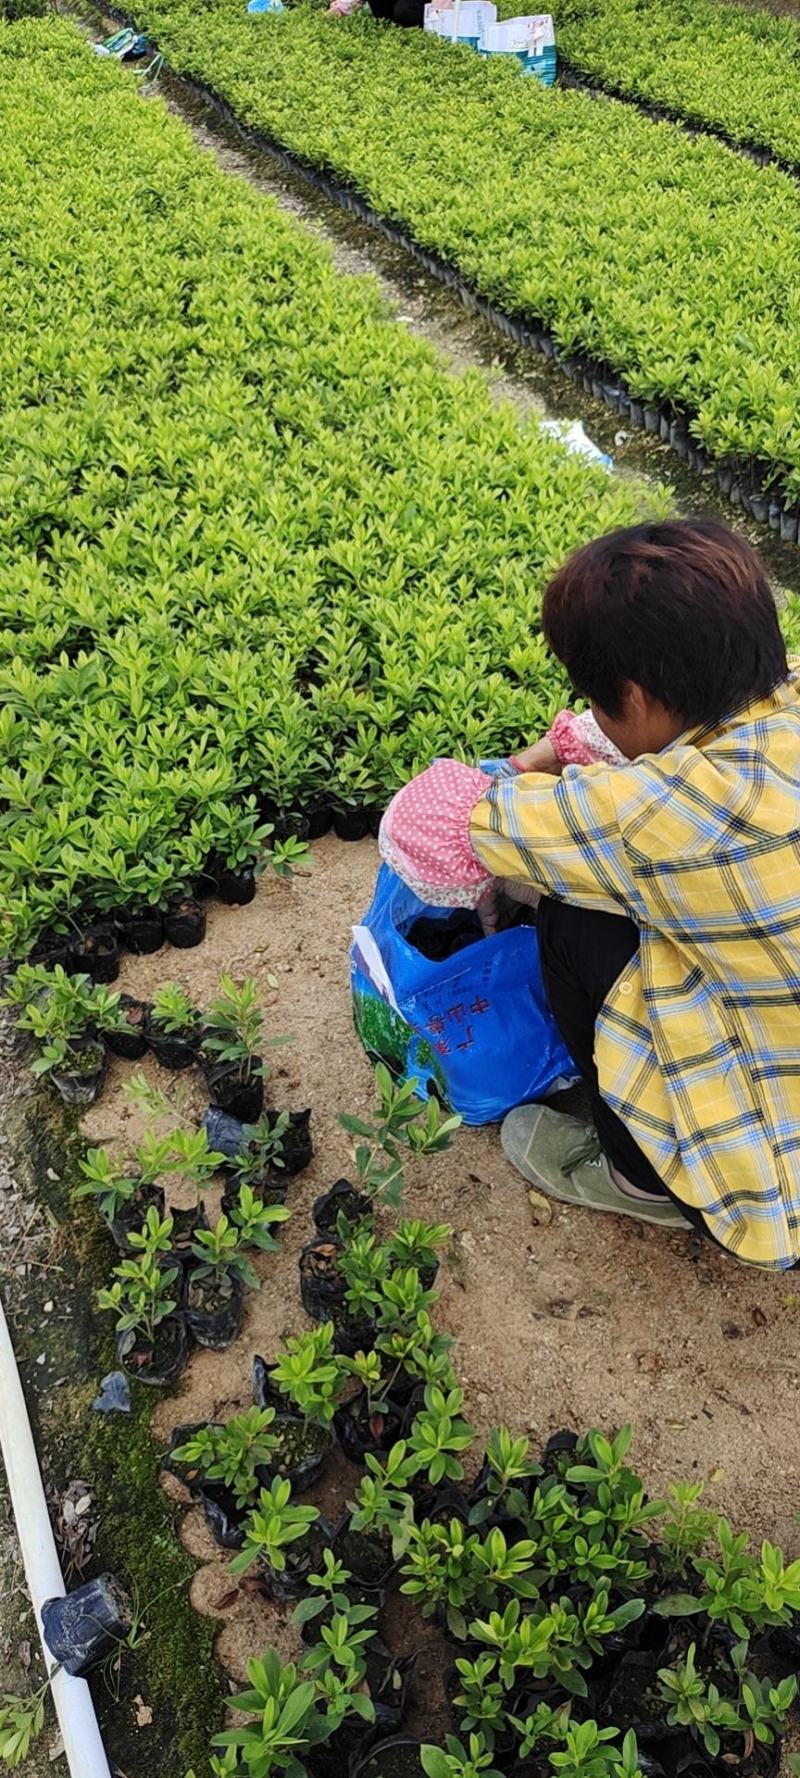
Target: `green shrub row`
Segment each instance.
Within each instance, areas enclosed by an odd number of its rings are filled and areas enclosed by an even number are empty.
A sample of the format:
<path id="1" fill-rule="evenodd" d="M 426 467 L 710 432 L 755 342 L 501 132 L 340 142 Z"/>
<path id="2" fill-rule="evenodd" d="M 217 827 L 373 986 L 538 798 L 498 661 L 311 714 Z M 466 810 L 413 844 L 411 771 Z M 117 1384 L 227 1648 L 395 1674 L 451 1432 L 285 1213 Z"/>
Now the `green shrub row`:
<path id="1" fill-rule="evenodd" d="M 800 26 L 796 19 L 703 0 L 597 0 L 564 0 L 558 11 L 558 44 L 570 63 L 589 78 L 616 91 L 642 99 L 722 132 L 732 141 L 765 148 L 792 165 L 800 162 Z"/>
<path id="2" fill-rule="evenodd" d="M 772 167 L 758 168 L 710 138 L 693 141 L 677 125 L 655 123 L 623 104 L 600 105 L 583 93 L 545 89 L 499 57 L 488 62 L 424 35 L 381 28 L 367 12 L 343 23 L 303 4 L 279 18 L 248 18 L 236 0 L 213 0 L 200 12 L 187 0 L 141 0 L 136 14 L 155 33 L 173 66 L 209 84 L 241 118 L 354 186 L 380 214 L 403 224 L 417 241 L 445 258 L 477 289 L 511 313 L 543 319 L 568 355 L 579 350 L 622 374 L 636 399 L 685 407 L 694 416 L 693 435 L 716 458 L 766 461 L 792 501 L 800 494 L 800 444 L 794 386 L 800 339 L 800 193 L 791 177 Z"/>
<path id="3" fill-rule="evenodd" d="M 47 21 L 0 28 L 0 106 L 6 119 L 0 150 L 0 277 L 7 323 L 0 336 L 0 896 L 7 942 L 19 954 L 48 923 L 122 905 L 161 905 L 194 878 L 209 851 L 234 856 L 230 807 L 252 793 L 282 813 L 331 794 L 341 803 L 381 805 L 408 773 L 440 751 L 498 754 L 543 727 L 563 699 L 565 687 L 538 634 L 539 597 L 545 576 L 579 540 L 636 516 L 642 491 L 608 477 L 493 405 L 481 377 L 447 375 L 428 346 L 387 320 L 375 285 L 341 276 L 309 234 L 198 151 L 183 124 L 138 97 L 131 73 L 96 61 L 71 24 Z"/>

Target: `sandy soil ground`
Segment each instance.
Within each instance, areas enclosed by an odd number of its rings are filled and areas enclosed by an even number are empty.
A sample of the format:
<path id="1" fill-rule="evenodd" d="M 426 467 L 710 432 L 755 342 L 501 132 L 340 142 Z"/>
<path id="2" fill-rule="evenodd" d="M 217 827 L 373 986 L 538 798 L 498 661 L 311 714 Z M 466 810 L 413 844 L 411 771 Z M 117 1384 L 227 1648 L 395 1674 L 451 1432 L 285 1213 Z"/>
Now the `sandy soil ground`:
<path id="1" fill-rule="evenodd" d="M 454 1234 L 442 1271 L 439 1317 L 456 1338 L 455 1363 L 467 1394 L 467 1409 L 481 1436 L 498 1421 L 529 1434 L 535 1446 L 556 1427 L 635 1424 L 634 1458 L 653 1490 L 677 1477 L 703 1478 L 708 1496 L 758 1540 L 768 1536 L 796 1555 L 795 1393 L 800 1284 L 793 1275 L 767 1276 L 736 1265 L 695 1237 L 669 1235 L 626 1220 L 557 1208 L 548 1225 L 535 1224 L 523 1182 L 503 1159 L 496 1127 L 461 1130 L 450 1153 L 409 1170 L 408 1213 L 451 1222 Z M 238 911 L 210 903 L 207 941 L 197 950 L 126 959 L 120 986 L 146 997 L 164 980 L 177 980 L 202 1006 L 213 996 L 222 969 L 260 981 L 270 1034 L 292 1034 L 269 1088 L 272 1103 L 296 1109 L 311 1105 L 316 1154 L 310 1169 L 290 1187 L 291 1221 L 283 1228 L 281 1253 L 259 1259 L 263 1288 L 249 1295 L 242 1337 L 225 1353 L 195 1352 L 178 1394 L 157 1404 L 153 1427 L 165 1445 L 176 1423 L 227 1415 L 249 1404 L 253 1354 L 274 1355 L 283 1337 L 306 1326 L 297 1286 L 297 1252 L 312 1232 L 309 1213 L 312 1198 L 348 1167 L 348 1140 L 336 1122 L 340 1110 L 364 1111 L 371 1105 L 371 1073 L 351 1025 L 348 971 L 349 929 L 368 903 L 377 857 L 373 841 L 347 846 L 330 837 L 315 845 L 313 871 L 288 883 L 264 880 L 251 907 Z M 199 1563 L 192 1598 L 198 1610 L 220 1619 L 219 1656 L 237 1681 L 247 1658 L 273 1640 L 288 1651 L 294 1634 L 270 1605 L 237 1588 L 195 1508 L 183 1520 L 182 1536 Z M 124 1097 L 131 1066 L 116 1062 L 101 1100 L 83 1122 L 88 1139 L 130 1147 L 143 1127 L 145 1114 Z M 202 1079 L 170 1076 L 148 1060 L 144 1071 L 168 1093 L 183 1092 L 187 1111 L 202 1109 Z M 343 1463 L 326 1490 L 326 1510 L 345 1501 L 357 1475 Z M 429 1637 L 420 1655 L 422 1692 L 439 1665 L 434 1637 Z M 391 1625 L 397 1642 L 419 1646 L 419 1622 Z"/>

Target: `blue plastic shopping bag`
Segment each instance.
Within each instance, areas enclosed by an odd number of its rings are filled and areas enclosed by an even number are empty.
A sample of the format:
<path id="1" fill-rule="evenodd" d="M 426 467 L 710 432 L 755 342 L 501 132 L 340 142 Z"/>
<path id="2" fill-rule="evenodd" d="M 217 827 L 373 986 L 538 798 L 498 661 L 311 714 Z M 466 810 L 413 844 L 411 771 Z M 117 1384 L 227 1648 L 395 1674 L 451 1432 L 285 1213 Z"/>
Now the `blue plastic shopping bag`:
<path id="1" fill-rule="evenodd" d="M 558 1086 L 575 1078 L 575 1069 L 546 1004 L 535 927 L 521 926 L 478 940 L 441 963 L 432 961 L 407 941 L 407 933 L 422 914 L 430 921 L 450 919 L 450 910 L 426 907 L 386 865 L 381 866 L 372 903 L 361 924 L 353 928 L 351 971 L 355 1026 L 365 1048 L 374 1059 L 384 1061 L 397 1078 L 418 1077 L 421 1093 L 434 1093 L 469 1124 L 497 1121 L 518 1103 L 541 1099 Z"/>

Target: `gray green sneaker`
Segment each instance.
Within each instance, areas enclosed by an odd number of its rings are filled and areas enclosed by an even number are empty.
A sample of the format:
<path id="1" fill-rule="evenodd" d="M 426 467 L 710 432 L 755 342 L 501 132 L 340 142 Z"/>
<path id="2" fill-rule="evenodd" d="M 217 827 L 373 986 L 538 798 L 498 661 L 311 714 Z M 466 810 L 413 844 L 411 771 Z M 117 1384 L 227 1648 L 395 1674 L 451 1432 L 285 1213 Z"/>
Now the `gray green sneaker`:
<path id="1" fill-rule="evenodd" d="M 566 1204 L 624 1215 L 672 1230 L 691 1230 L 692 1226 L 669 1199 L 660 1202 L 634 1198 L 621 1190 L 614 1180 L 594 1127 L 580 1120 L 537 1104 L 519 1106 L 508 1114 L 502 1124 L 501 1139 L 504 1152 L 516 1169 L 544 1194 Z"/>

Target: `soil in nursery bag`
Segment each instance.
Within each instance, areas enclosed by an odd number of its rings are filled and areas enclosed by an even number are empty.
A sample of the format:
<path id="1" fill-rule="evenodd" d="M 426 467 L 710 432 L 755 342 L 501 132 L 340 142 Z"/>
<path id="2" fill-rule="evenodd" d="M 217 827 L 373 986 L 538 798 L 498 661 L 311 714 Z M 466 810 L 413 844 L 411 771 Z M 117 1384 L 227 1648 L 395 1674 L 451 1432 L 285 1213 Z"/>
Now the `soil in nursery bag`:
<path id="1" fill-rule="evenodd" d="M 420 1757 L 422 1743 L 403 1737 L 394 1737 L 378 1743 L 367 1753 L 350 1766 L 349 1778 L 419 1778 L 423 1770 Z"/>
<path id="2" fill-rule="evenodd" d="M 333 1445 L 333 1435 L 330 1429 L 314 1424 L 305 1425 L 300 1417 L 280 1411 L 271 1429 L 280 1441 L 272 1466 L 274 1471 L 289 1478 L 296 1492 L 303 1492 L 312 1487 L 321 1475 L 330 1456 Z"/>
<path id="3" fill-rule="evenodd" d="M 142 1226 L 149 1208 L 154 1207 L 158 1212 L 159 1217 L 163 1218 L 165 1207 L 165 1193 L 159 1186 L 149 1185 L 140 1185 L 132 1199 L 120 1208 L 118 1215 L 108 1224 L 115 1244 L 121 1253 L 130 1253 L 129 1235 L 133 1231 L 138 1232 Z"/>
<path id="4" fill-rule="evenodd" d="M 170 1207 L 173 1223 L 170 1259 L 184 1267 L 198 1263 L 191 1250 L 195 1232 L 199 1229 L 207 1230 L 209 1225 L 204 1204 L 202 1202 L 185 1209 Z"/>
<path id="5" fill-rule="evenodd" d="M 601 1712 L 603 1722 L 617 1726 L 624 1732 L 632 1727 L 639 1743 L 670 1771 L 674 1771 L 681 1754 L 692 1751 L 688 1733 L 677 1725 L 669 1725 L 666 1720 L 670 1705 L 660 1694 L 657 1669 L 663 1664 L 654 1654 L 634 1652 L 625 1655 L 619 1663 L 615 1676 L 602 1701 Z"/>
<path id="6" fill-rule="evenodd" d="M 118 1361 L 129 1377 L 149 1386 L 166 1387 L 176 1382 L 185 1368 L 188 1357 L 188 1340 L 183 1315 L 179 1313 L 168 1317 L 157 1329 L 154 1344 L 150 1347 L 135 1337 L 130 1345 L 131 1335 L 118 1335 L 116 1348 Z"/>
<path id="7" fill-rule="evenodd" d="M 121 944 L 133 953 L 139 955 L 152 955 L 161 948 L 165 941 L 164 920 L 160 911 L 156 909 L 149 909 L 136 913 L 121 913 L 117 919 L 117 927 Z"/>
<path id="8" fill-rule="evenodd" d="M 339 1216 L 343 1216 L 347 1223 L 354 1227 L 372 1214 L 372 1202 L 365 1194 L 360 1192 L 345 1178 L 340 1178 L 324 1193 L 315 1199 L 312 1208 L 312 1216 L 318 1234 L 336 1234 Z"/>
<path id="9" fill-rule="evenodd" d="M 194 1277 L 190 1270 L 188 1275 L 185 1313 L 188 1330 L 198 1345 L 215 1350 L 223 1350 L 236 1339 L 241 1329 L 244 1311 L 244 1286 L 240 1279 L 229 1277 L 222 1280 Z"/>
<path id="10" fill-rule="evenodd" d="M 92 1105 L 100 1093 L 105 1075 L 106 1053 L 104 1044 L 90 1039 L 78 1039 L 71 1043 L 62 1064 L 53 1069 L 50 1077 L 53 1085 L 63 1101 L 70 1106 L 87 1108 Z"/>
<path id="11" fill-rule="evenodd" d="M 244 1076 L 236 1063 L 207 1062 L 204 1066 L 205 1077 L 212 1103 L 245 1125 L 255 1123 L 262 1111 L 264 1095 L 263 1082 L 257 1072 Z M 254 1070 L 261 1067 L 261 1057 L 254 1058 Z"/>
<path id="12" fill-rule="evenodd" d="M 185 897 L 168 909 L 164 919 L 164 931 L 167 942 L 177 948 L 188 949 L 200 944 L 205 936 L 206 926 L 206 914 L 202 903 L 190 897 Z"/>
<path id="13" fill-rule="evenodd" d="M 349 1518 L 343 1521 L 334 1534 L 331 1546 L 336 1557 L 349 1571 L 359 1585 L 366 1590 L 383 1590 L 396 1566 L 389 1543 L 377 1535 L 352 1529 Z"/>
<path id="14" fill-rule="evenodd" d="M 88 974 L 96 984 L 109 984 L 118 978 L 120 966 L 119 943 L 113 924 L 109 922 L 87 928 L 71 945 L 72 960 L 75 968 Z"/>
<path id="15" fill-rule="evenodd" d="M 419 916 L 408 929 L 405 935 L 408 943 L 431 961 L 442 962 L 481 940 L 484 934 L 477 914 L 457 909 L 443 920 L 424 915 Z"/>
<path id="16" fill-rule="evenodd" d="M 122 1029 L 104 1033 L 104 1039 L 107 1049 L 120 1058 L 131 1061 L 139 1060 L 147 1051 L 146 1019 L 150 1009 L 147 1003 L 136 1000 L 123 993 L 120 997 L 120 1009 L 125 1021 Z"/>
<path id="17" fill-rule="evenodd" d="M 365 1391 L 361 1391 L 352 1401 L 337 1409 L 334 1418 L 334 1427 L 343 1451 L 348 1460 L 363 1467 L 366 1453 L 383 1456 L 402 1435 L 406 1414 L 397 1403 L 388 1403 L 385 1414 L 374 1411 L 371 1416 L 368 1411 L 368 1398 Z"/>
<path id="18" fill-rule="evenodd" d="M 342 1247 L 338 1239 L 318 1236 L 302 1249 L 299 1262 L 301 1298 L 307 1314 L 314 1320 L 323 1321 L 333 1318 L 333 1311 L 343 1305 L 346 1285 L 339 1271 L 338 1262 Z"/>

